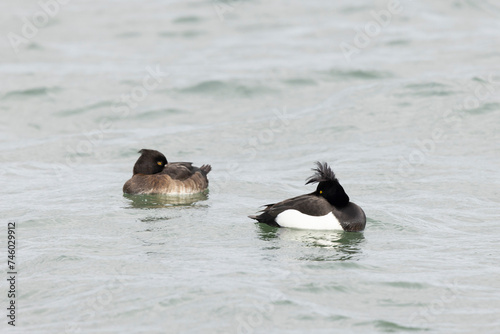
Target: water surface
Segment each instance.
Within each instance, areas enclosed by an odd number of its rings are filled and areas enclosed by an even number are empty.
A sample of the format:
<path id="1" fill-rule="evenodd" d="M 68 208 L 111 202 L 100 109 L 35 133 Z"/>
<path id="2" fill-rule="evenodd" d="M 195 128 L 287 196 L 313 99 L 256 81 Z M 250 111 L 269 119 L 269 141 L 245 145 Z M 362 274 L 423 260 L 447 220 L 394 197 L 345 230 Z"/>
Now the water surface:
<path id="1" fill-rule="evenodd" d="M 492 1 L 404 1 L 388 23 L 376 23 L 375 14 L 389 10 L 388 2 L 260 1 L 70 1 L 15 50 L 7 37 L 10 32 L 22 36 L 24 23 L 43 9 L 34 1 L 1 3 L 0 94 L 0 134 L 3 223 L 18 222 L 18 331 L 34 333 L 145 333 L 371 333 L 378 332 L 493 333 L 499 328 L 499 174 L 500 70 L 498 66 L 499 7 Z M 314 190 L 304 184 L 316 160 L 329 162 L 352 200 L 364 208 L 368 219 L 365 233 L 302 231 L 261 226 L 246 218 L 262 205 Z M 121 190 L 142 147 L 160 150 L 171 161 L 191 161 L 197 165 L 211 163 L 210 190 L 206 197 L 183 204 L 156 197 L 124 197 Z M 367 26 L 371 35 L 365 44 L 356 43 Z M 347 44 L 358 49 L 349 57 L 343 50 Z"/>

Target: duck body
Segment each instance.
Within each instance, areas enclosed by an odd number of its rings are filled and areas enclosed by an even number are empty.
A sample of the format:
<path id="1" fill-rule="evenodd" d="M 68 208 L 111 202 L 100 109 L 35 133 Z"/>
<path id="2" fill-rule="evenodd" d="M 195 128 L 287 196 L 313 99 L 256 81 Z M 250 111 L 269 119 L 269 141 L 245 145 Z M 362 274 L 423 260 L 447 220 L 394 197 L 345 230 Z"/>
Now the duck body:
<path id="1" fill-rule="evenodd" d="M 208 180 L 207 175 L 211 170 L 211 165 L 204 165 L 199 168 L 194 166 L 189 162 L 177 162 L 169 163 L 163 154 L 155 150 L 143 149 L 138 152 L 142 155 L 137 161 L 134 167 L 132 178 L 127 181 L 123 187 L 123 192 L 129 194 L 164 194 L 171 195 L 196 194 L 205 191 L 208 187 Z"/>
<path id="2" fill-rule="evenodd" d="M 364 230 L 366 223 L 366 216 L 362 208 L 354 203 L 350 202 L 349 198 L 331 170 L 326 163 L 322 164 L 317 162 L 316 174 L 311 177 L 307 183 L 319 182 L 318 186 L 315 192 L 288 199 L 278 203 L 266 205 L 259 215 L 254 215 L 249 217 L 267 225 L 278 227 L 285 227 L 301 229 L 322 230 L 331 230 L 360 231 Z"/>

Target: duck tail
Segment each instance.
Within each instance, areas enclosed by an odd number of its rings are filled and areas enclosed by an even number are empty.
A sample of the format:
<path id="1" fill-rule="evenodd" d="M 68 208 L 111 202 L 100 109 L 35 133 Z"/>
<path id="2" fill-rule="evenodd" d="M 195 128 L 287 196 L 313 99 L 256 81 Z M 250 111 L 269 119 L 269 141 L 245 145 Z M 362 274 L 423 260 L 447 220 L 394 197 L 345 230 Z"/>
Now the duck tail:
<path id="1" fill-rule="evenodd" d="M 206 165 L 202 165 L 200 168 L 200 170 L 204 173 L 202 174 L 207 175 L 211 170 L 211 165 L 207 164 Z"/>

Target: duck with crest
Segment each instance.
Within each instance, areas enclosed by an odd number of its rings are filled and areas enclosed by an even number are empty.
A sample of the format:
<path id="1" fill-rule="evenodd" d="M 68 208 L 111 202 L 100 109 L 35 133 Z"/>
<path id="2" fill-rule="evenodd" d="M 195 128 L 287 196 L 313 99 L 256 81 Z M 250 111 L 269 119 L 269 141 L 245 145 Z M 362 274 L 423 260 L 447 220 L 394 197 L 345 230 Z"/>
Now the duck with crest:
<path id="1" fill-rule="evenodd" d="M 363 231 L 366 224 L 366 217 L 364 211 L 357 205 L 351 202 L 349 197 L 346 193 L 333 172 L 327 163 L 316 162 L 315 174 L 307 180 L 306 184 L 318 183 L 317 188 L 314 192 L 288 199 L 278 203 L 265 205 L 266 207 L 257 215 L 253 215 L 249 217 L 267 225 L 278 227 L 285 227 L 301 229 L 328 230 Z"/>
<path id="2" fill-rule="evenodd" d="M 158 151 L 149 149 L 142 149 L 137 153 L 141 154 L 134 166 L 132 178 L 127 181 L 123 187 L 123 192 L 129 194 L 167 194 L 171 195 L 196 194 L 205 191 L 208 186 L 207 174 L 211 171 L 211 165 L 203 165 L 199 168 L 192 165 L 192 162 L 173 162 L 169 163 L 164 155 Z"/>

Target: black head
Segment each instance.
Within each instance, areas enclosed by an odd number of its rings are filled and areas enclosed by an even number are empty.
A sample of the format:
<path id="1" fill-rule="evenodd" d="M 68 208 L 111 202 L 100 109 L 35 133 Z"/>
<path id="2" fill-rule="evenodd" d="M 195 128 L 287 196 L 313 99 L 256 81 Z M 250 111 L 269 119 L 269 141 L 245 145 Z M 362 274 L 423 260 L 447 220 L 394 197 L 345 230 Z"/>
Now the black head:
<path id="1" fill-rule="evenodd" d="M 307 180 L 306 184 L 314 183 L 318 182 L 317 188 L 315 192 L 316 195 L 324 197 L 330 204 L 338 208 L 345 207 L 349 203 L 350 199 L 337 179 L 334 173 L 328 165 L 327 163 L 316 162 L 317 167 L 312 170 L 316 173 Z"/>
<path id="2" fill-rule="evenodd" d="M 141 153 L 141 155 L 135 164 L 133 170 L 133 174 L 144 174 L 149 175 L 158 173 L 162 171 L 167 163 L 168 163 L 166 157 L 161 153 L 155 150 L 146 149 L 142 149 L 137 153 Z"/>

